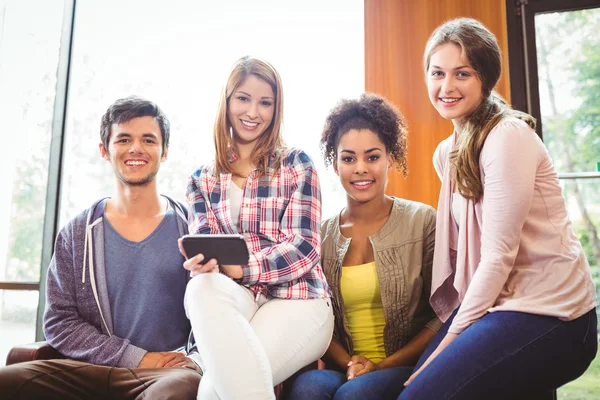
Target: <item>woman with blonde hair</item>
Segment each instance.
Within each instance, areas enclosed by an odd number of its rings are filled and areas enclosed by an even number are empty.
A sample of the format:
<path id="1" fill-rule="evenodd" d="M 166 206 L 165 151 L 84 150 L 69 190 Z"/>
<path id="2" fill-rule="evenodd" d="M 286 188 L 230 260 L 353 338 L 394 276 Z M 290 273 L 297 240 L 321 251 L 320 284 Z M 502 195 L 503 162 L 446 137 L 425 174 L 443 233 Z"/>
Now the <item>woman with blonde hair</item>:
<path id="1" fill-rule="evenodd" d="M 250 253 L 248 265 L 218 265 L 216 260 L 205 260 L 201 253 L 183 264 L 194 276 L 186 290 L 185 304 L 196 341 L 204 374 L 198 392 L 198 399 L 274 399 L 273 387 L 306 365 L 318 359 L 327 349 L 333 330 L 333 317 L 328 286 L 320 265 L 320 244 L 321 202 L 319 182 L 314 165 L 305 152 L 285 147 L 281 134 L 283 98 L 281 79 L 271 64 L 256 58 L 244 57 L 235 63 L 223 92 L 214 130 L 216 156 L 214 164 L 203 166 L 190 177 L 187 195 L 190 210 L 189 233 L 208 234 L 240 234 L 244 236 Z"/>
<path id="2" fill-rule="evenodd" d="M 580 243 L 573 232 L 556 172 L 546 148 L 534 131 L 535 121 L 530 115 L 512 109 L 493 91 L 501 75 L 501 54 L 495 36 L 477 20 L 461 18 L 445 23 L 436 29 L 427 43 L 424 60 L 430 101 L 443 118 L 452 120 L 455 132 L 440 144 L 434 153 L 434 166 L 442 182 L 439 201 L 430 303 L 444 324 L 423 354 L 399 399 L 535 399 L 549 397 L 551 391 L 583 374 L 597 352 L 597 300 L 589 266 Z"/>

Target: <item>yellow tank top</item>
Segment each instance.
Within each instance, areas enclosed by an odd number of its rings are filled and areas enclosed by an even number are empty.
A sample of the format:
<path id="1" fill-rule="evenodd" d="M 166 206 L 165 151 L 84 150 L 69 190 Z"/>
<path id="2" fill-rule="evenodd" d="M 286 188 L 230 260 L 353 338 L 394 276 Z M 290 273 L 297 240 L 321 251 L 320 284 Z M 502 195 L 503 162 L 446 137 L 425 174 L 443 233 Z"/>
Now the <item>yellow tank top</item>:
<path id="1" fill-rule="evenodd" d="M 379 282 L 375 262 L 365 264 L 342 267 L 340 286 L 344 304 L 344 313 L 348 323 L 354 347 L 354 354 L 364 356 L 377 363 L 386 357 L 383 338 L 385 320 Z"/>

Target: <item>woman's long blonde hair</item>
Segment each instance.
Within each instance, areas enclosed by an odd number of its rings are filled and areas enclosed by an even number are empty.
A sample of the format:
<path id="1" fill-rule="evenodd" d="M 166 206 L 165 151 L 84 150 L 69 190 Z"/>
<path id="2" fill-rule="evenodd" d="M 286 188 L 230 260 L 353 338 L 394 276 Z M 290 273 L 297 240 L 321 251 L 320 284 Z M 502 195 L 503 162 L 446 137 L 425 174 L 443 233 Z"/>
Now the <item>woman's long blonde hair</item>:
<path id="1" fill-rule="evenodd" d="M 427 43 L 424 56 L 424 65 L 426 76 L 429 69 L 431 57 L 441 45 L 452 43 L 459 46 L 479 78 L 482 84 L 483 99 L 481 104 L 468 116 L 464 120 L 460 128 L 457 145 L 450 155 L 450 161 L 453 168 L 452 175 L 455 183 L 460 194 L 476 202 L 480 200 L 483 194 L 483 187 L 480 176 L 479 157 L 484 144 L 491 130 L 504 118 L 510 116 L 523 120 L 535 130 L 536 120 L 528 114 L 512 109 L 494 89 L 500 77 L 502 66 L 501 53 L 495 36 L 482 24 L 476 20 L 468 18 L 459 18 L 447 22 L 438 27 L 432 34 Z"/>
<path id="2" fill-rule="evenodd" d="M 230 97 L 245 80 L 248 76 L 253 75 L 269 84 L 275 94 L 274 105 L 274 114 L 270 125 L 259 138 L 251 154 L 252 161 L 258 168 L 261 174 L 265 174 L 269 163 L 269 156 L 275 157 L 271 164 L 274 168 L 278 169 L 285 146 L 281 133 L 282 121 L 283 95 L 281 79 L 278 73 L 270 63 L 250 56 L 246 56 L 236 61 L 233 67 L 222 93 L 213 132 L 216 157 L 215 158 L 215 171 L 217 175 L 223 172 L 232 173 L 236 172 L 231 164 L 232 141 L 231 124 L 227 116 L 228 105 Z"/>

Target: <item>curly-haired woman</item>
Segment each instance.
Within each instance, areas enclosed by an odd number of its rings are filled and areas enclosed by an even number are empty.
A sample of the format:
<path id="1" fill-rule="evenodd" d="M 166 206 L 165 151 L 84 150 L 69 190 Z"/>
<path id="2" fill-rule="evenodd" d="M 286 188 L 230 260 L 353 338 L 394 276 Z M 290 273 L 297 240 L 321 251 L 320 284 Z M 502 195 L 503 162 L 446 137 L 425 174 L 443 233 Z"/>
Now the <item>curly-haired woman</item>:
<path id="1" fill-rule="evenodd" d="M 389 171 L 394 166 L 406 174 L 406 126 L 402 116 L 395 107 L 382 97 L 372 94 L 364 94 L 357 100 L 342 100 L 332 111 L 327 119 L 321 140 L 326 165 L 332 164 L 347 194 L 347 205 L 339 214 L 324 222 L 322 229 L 322 266 L 333 293 L 333 306 L 335 318 L 334 337 L 324 357 L 328 369 L 305 372 L 296 379 L 291 389 L 291 399 L 395 398 L 400 392 L 414 365 L 441 324 L 428 304 L 435 233 L 435 210 L 427 205 L 388 196 L 385 192 Z"/>

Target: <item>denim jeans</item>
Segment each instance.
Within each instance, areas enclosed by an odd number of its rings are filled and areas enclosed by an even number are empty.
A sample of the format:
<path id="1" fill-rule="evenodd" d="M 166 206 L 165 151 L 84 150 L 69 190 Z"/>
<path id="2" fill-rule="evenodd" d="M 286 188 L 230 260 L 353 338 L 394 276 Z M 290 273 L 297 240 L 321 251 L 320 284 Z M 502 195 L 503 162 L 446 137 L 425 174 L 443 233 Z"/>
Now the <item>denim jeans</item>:
<path id="1" fill-rule="evenodd" d="M 350 400 L 379 399 L 377 400 L 395 399 L 403 388 L 403 384 L 412 373 L 413 367 L 398 367 L 375 371 L 348 381 L 347 382 L 345 373 L 331 370 L 312 370 L 299 375 L 294 381 L 287 400 Z"/>
<path id="2" fill-rule="evenodd" d="M 582 375 L 596 355 L 598 345 L 596 312 L 594 308 L 571 322 L 552 317 L 519 312 L 501 311 L 487 314 L 464 331 L 422 371 L 402 392 L 397 400 L 487 399 L 525 399 L 530 400 L 547 398 L 551 391 Z M 455 315 L 456 310 L 434 337 L 418 362 L 415 371 L 422 365 L 444 337 Z"/>

